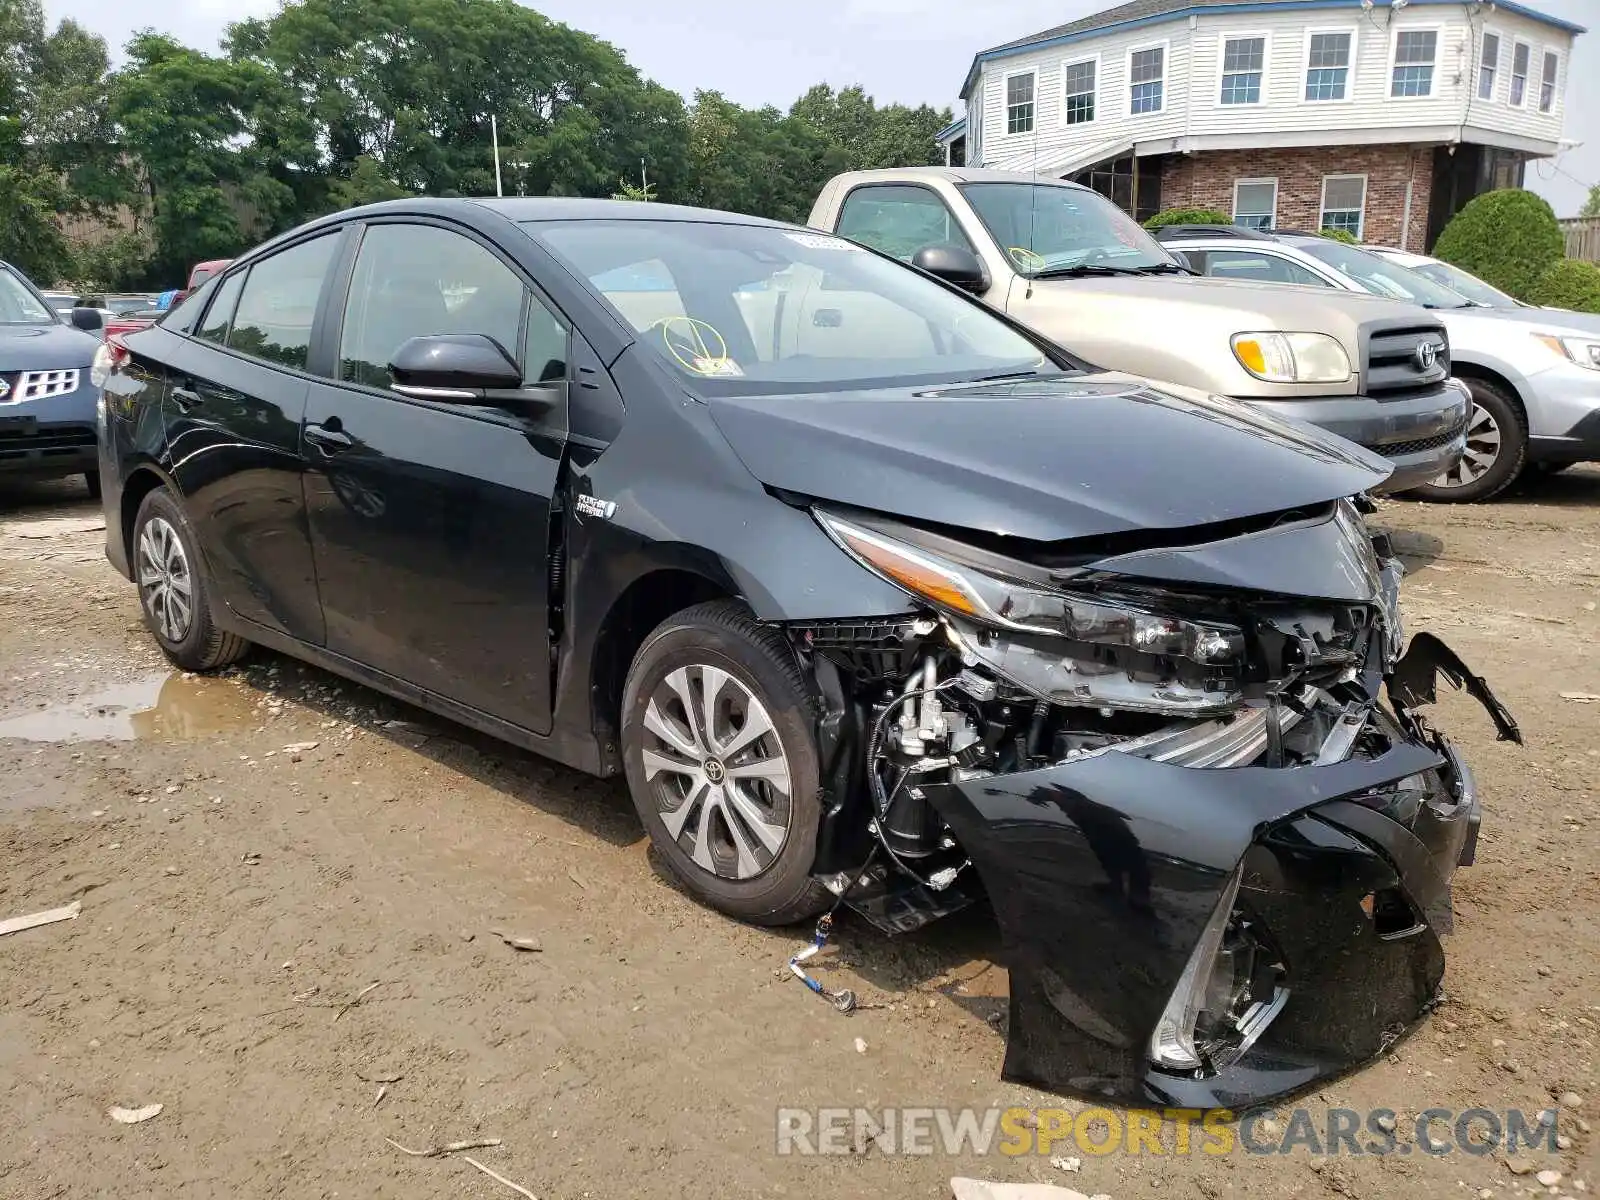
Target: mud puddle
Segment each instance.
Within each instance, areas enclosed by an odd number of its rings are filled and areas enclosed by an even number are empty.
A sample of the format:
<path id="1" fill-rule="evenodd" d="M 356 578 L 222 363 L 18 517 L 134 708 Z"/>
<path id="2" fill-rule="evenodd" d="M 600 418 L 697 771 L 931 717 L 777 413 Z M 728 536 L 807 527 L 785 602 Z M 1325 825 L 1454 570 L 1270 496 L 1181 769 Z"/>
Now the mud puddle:
<path id="1" fill-rule="evenodd" d="M 87 697 L 0 719 L 0 737 L 40 742 L 71 743 L 75 742 L 190 739 L 220 734 L 252 724 L 252 708 L 249 694 L 218 680 L 164 672 L 137 681 L 108 688 Z"/>

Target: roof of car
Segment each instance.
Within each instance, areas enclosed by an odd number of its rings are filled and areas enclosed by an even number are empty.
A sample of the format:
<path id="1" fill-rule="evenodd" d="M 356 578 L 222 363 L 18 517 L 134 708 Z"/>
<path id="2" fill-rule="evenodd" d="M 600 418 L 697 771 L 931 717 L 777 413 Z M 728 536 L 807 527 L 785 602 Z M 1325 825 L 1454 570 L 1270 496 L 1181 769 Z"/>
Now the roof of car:
<path id="1" fill-rule="evenodd" d="M 785 224 L 758 217 L 712 209 L 652 202 L 571 197 L 511 197 L 507 198 L 481 198 L 465 201 L 499 213 L 512 221 L 622 220 L 682 221 L 732 223 L 781 227 Z M 399 207 L 405 207 L 405 201 L 392 202 Z"/>
<path id="2" fill-rule="evenodd" d="M 856 171 L 837 176 L 837 182 L 850 187 L 865 183 L 928 182 L 933 181 L 1003 183 L 1028 183 L 1082 190 L 1088 190 L 1081 185 L 1065 180 L 1024 172 L 968 167 L 922 166 L 911 168 L 891 168 Z"/>

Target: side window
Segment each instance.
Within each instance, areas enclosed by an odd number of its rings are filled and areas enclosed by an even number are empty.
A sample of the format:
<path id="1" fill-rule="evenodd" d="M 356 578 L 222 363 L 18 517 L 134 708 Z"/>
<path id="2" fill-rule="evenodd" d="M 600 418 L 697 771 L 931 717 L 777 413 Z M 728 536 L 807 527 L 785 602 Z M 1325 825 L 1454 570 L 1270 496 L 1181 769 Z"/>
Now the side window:
<path id="1" fill-rule="evenodd" d="M 311 334 L 318 300 L 339 241 L 339 233 L 329 233 L 268 257 L 252 265 L 238 299 L 235 315 L 226 335 L 226 346 L 248 355 L 302 370 L 306 367 Z"/>
<path id="2" fill-rule="evenodd" d="M 1244 279 L 1257 282 L 1329 287 L 1329 283 L 1314 272 L 1300 265 L 1274 255 L 1240 250 L 1236 251 L 1211 250 L 1207 252 L 1205 273 L 1217 278 Z"/>
<path id="3" fill-rule="evenodd" d="M 198 337 L 221 345 L 225 344 L 227 335 L 247 272 L 241 271 L 223 281 L 217 290 L 197 332 Z"/>
<path id="4" fill-rule="evenodd" d="M 478 333 L 492 338 L 515 359 L 519 355 L 525 290 L 522 283 L 508 267 L 472 239 L 439 227 L 409 224 L 377 224 L 366 230 L 356 262 L 344 313 L 337 378 L 384 389 L 391 381 L 389 365 L 401 344 L 414 337 L 441 334 Z M 565 361 L 565 335 L 549 313 L 536 306 L 529 315 L 527 371 L 537 380 L 553 360 Z M 543 362 L 531 356 L 543 353 Z"/>
<path id="5" fill-rule="evenodd" d="M 928 188 L 900 185 L 859 187 L 846 197 L 836 231 L 839 235 L 852 239 L 908 262 L 918 250 L 931 245 L 954 245 L 970 250 L 974 248 L 943 201 Z"/>

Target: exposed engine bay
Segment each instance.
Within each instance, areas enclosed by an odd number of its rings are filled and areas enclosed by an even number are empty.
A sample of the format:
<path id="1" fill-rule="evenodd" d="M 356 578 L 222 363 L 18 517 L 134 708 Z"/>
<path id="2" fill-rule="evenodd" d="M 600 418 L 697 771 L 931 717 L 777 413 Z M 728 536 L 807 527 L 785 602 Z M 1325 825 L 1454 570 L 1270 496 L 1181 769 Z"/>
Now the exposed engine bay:
<path id="1" fill-rule="evenodd" d="M 1471 772 L 1421 714 L 1439 672 L 1483 701 L 1502 739 L 1522 740 L 1508 713 L 1443 643 L 1423 633 L 1404 651 L 1397 593 L 1403 569 L 1384 536 L 1369 533 L 1358 500 L 1345 500 L 1177 546 L 986 546 L 867 514 L 816 513 L 843 550 L 928 604 L 907 619 L 793 624 L 788 631 L 824 695 L 829 806 L 817 871 L 833 892 L 884 929 L 904 932 L 986 895 L 999 918 L 1013 980 L 1006 1076 L 1059 1090 L 1138 1101 L 1236 1107 L 1286 1093 L 1378 1053 L 1435 1002 L 1443 960 L 1436 934 L 1450 930 L 1449 874 L 1472 859 L 1480 812 Z M 1372 948 L 1355 970 L 1336 914 L 1359 923 Z M 1297 556 L 1302 594 L 1239 585 L 1292 579 Z M 1348 987 L 1377 988 L 1380 999 L 1350 1006 Z"/>

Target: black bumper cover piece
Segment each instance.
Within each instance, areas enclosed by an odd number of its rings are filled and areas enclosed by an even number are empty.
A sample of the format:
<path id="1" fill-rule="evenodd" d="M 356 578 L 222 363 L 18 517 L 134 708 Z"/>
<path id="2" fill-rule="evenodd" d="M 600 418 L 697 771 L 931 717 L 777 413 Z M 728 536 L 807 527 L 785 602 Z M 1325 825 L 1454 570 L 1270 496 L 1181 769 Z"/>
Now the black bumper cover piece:
<path id="1" fill-rule="evenodd" d="M 1444 738 L 1409 720 L 1412 731 L 1379 756 L 1319 766 L 1190 769 L 1112 751 L 1043 770 L 926 786 L 924 790 L 970 855 L 995 907 L 1011 977 L 1010 1029 L 1003 1075 L 1006 1079 L 1123 1103 L 1238 1110 L 1285 1097 L 1379 1055 L 1435 1004 L 1445 961 L 1438 935 L 1450 929 L 1450 879 L 1456 864 L 1471 861 L 1478 823 L 1478 800 L 1471 774 Z M 1239 1060 L 1215 1072 L 1177 1073 L 1155 1068 L 1149 1058 L 1150 1037 L 1232 873 L 1244 866 L 1237 904 L 1271 940 L 1283 963 L 1290 1001 Z M 1505 712 L 1488 692 L 1491 714 Z"/>

